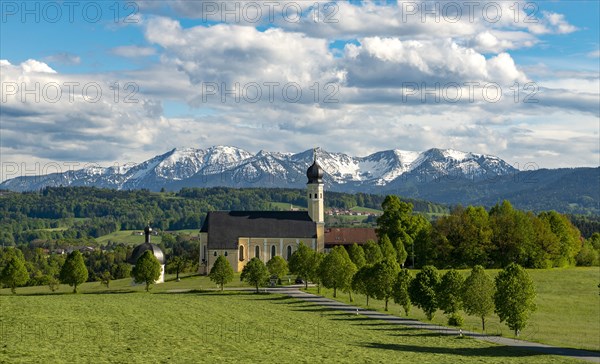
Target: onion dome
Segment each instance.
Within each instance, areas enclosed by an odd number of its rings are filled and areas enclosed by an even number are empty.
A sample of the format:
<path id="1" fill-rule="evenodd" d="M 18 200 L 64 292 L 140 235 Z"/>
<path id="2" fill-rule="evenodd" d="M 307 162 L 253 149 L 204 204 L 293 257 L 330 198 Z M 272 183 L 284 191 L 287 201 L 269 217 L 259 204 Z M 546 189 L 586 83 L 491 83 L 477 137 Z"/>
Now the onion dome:
<path id="1" fill-rule="evenodd" d="M 311 166 L 308 169 L 306 173 L 308 180 L 308 184 L 321 183 L 323 183 L 323 174 L 324 174 L 323 170 L 317 162 L 316 159 Z"/>
<path id="2" fill-rule="evenodd" d="M 130 258 L 128 260 L 129 263 L 135 265 L 138 259 L 148 250 L 150 250 L 160 263 L 161 265 L 165 265 L 165 257 L 163 251 L 157 245 L 150 243 L 150 237 L 152 232 L 152 228 L 150 226 L 146 226 L 144 230 L 145 236 L 145 242 L 135 247 Z"/>
<path id="3" fill-rule="evenodd" d="M 135 247 L 129 260 L 127 261 L 131 264 L 135 265 L 138 259 L 149 249 L 157 259 L 161 265 L 165 265 L 165 257 L 163 251 L 157 245 L 149 243 L 144 243 Z"/>

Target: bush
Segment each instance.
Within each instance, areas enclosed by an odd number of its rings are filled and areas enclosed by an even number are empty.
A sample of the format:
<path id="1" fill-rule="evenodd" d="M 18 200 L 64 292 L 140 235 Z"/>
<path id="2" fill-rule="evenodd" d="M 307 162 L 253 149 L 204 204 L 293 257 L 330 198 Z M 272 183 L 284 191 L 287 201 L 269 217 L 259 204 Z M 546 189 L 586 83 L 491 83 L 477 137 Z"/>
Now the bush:
<path id="1" fill-rule="evenodd" d="M 456 313 L 454 313 L 449 316 L 448 317 L 448 325 L 453 326 L 459 327 L 463 326 L 464 322 L 464 320 L 462 316 Z"/>

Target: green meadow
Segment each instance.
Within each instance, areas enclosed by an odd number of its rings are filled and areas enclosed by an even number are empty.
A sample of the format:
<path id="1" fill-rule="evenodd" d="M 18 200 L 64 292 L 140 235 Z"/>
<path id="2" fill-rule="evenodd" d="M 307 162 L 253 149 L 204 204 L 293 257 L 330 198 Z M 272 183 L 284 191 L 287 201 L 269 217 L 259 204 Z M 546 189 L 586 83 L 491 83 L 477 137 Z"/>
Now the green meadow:
<path id="1" fill-rule="evenodd" d="M 459 338 L 392 324 L 351 314 L 328 310 L 314 304 L 275 294 L 255 294 L 245 291 L 205 291 L 217 288 L 207 277 L 189 276 L 176 283 L 170 274 L 166 283 L 153 286 L 150 293 L 143 292 L 143 286 L 132 286 L 129 279 L 113 281 L 108 289 L 97 282 L 83 283 L 78 294 L 71 294 L 71 288 L 63 284 L 54 294 L 46 287 L 22 287 L 13 296 L 8 289 L 0 289 L 0 362 L 94 363 L 117 362 L 137 363 L 198 362 L 263 362 L 292 363 L 334 362 L 507 363 L 576 363 L 576 360 L 526 351 L 468 338 Z M 563 346 L 598 350 L 598 305 L 598 268 L 578 268 L 564 270 L 530 271 L 538 288 L 538 311 L 532 319 L 532 329 L 523 331 L 523 338 Z M 494 317 L 490 317 L 488 328 L 508 336 L 512 333 Z M 479 320 L 467 317 L 465 328 L 478 330 Z M 227 287 L 248 287 L 236 278 Z M 411 317 L 425 320 L 419 310 L 413 309 Z M 371 308 L 383 309 L 382 302 L 371 300 Z M 444 323 L 445 317 L 439 311 L 433 322 Z M 399 306 L 391 304 L 390 314 L 399 314 Z M 355 302 L 364 304 L 364 297 L 358 296 Z M 347 300 L 347 295 L 338 295 L 339 300 Z"/>
<path id="2" fill-rule="evenodd" d="M 600 351 L 600 298 L 598 286 L 600 282 L 600 268 L 596 267 L 584 268 L 576 268 L 540 270 L 527 270 L 534 282 L 537 293 L 536 303 L 538 308 L 531 317 L 528 327 L 523 330 L 520 339 L 564 347 Z M 500 334 L 506 337 L 514 337 L 512 332 L 504 323 L 500 323 L 497 315 L 493 314 L 486 320 L 486 332 L 492 334 Z M 464 329 L 481 332 L 481 320 L 473 316 L 468 316 L 461 312 L 465 320 Z M 408 317 L 427 322 L 425 314 L 419 309 L 413 306 Z M 388 314 L 405 317 L 400 306 L 390 302 Z M 365 296 L 353 294 L 353 305 L 367 308 Z M 370 299 L 368 308 L 384 312 L 384 302 Z M 448 319 L 441 311 L 437 311 L 432 323 L 445 325 Z M 338 292 L 337 300 L 350 303 L 348 294 Z M 333 290 L 321 289 L 321 295 L 332 298 Z M 499 270 L 487 270 L 491 276 L 495 276 Z M 461 273 L 466 277 L 471 271 L 462 269 Z M 317 288 L 309 288 L 309 292 L 316 293 Z"/>
<path id="3" fill-rule="evenodd" d="M 140 363 L 201 362 L 205 363 L 232 362 L 311 363 L 317 362 L 394 363 L 410 362 L 431 363 L 545 363 L 574 363 L 578 361 L 565 358 L 534 353 L 470 339 L 462 339 L 390 324 L 340 312 L 324 310 L 319 306 L 275 294 L 254 294 L 247 292 L 199 292 L 179 293 L 143 292 L 113 293 L 89 292 L 80 294 L 26 295 L 0 295 L 1 313 L 0 362 L 79 363 Z"/>

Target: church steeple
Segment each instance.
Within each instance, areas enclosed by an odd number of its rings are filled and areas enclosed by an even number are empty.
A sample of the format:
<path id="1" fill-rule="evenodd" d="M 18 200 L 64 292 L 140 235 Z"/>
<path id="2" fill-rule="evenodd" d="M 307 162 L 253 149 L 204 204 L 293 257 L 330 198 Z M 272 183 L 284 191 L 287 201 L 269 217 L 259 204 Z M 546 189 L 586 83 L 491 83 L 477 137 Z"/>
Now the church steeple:
<path id="1" fill-rule="evenodd" d="M 308 179 L 307 188 L 308 213 L 312 220 L 318 223 L 324 223 L 324 210 L 323 187 L 323 170 L 317 161 L 317 147 L 313 151 L 313 164 L 308 169 L 306 173 Z"/>

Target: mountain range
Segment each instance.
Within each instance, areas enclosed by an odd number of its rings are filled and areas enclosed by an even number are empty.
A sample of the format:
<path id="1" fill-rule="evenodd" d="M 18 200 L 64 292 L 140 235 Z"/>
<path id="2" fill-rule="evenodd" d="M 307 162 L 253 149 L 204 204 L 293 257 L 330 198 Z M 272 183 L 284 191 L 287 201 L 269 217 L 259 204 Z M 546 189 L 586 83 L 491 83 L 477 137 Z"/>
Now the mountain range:
<path id="1" fill-rule="evenodd" d="M 554 209 L 564 212 L 598 213 L 600 176 L 600 168 L 540 169 L 519 170 L 496 156 L 436 148 L 421 152 L 398 150 L 380 151 L 364 157 L 357 157 L 342 153 L 334 153 L 318 148 L 316 152 L 317 159 L 325 172 L 324 181 L 326 190 L 351 193 L 358 192 L 384 194 L 394 193 L 408 197 L 452 204 L 482 204 L 488 206 L 506 198 L 519 207 L 535 210 Z M 91 186 L 114 189 L 178 190 L 184 187 L 263 187 L 304 188 L 306 181 L 305 171 L 313 160 L 313 149 L 296 154 L 261 151 L 255 154 L 230 146 L 214 146 L 206 149 L 178 148 L 138 164 L 130 164 L 108 167 L 92 167 L 40 176 L 22 176 L 7 180 L 0 184 L 0 189 L 19 191 L 33 191 L 49 186 Z"/>

